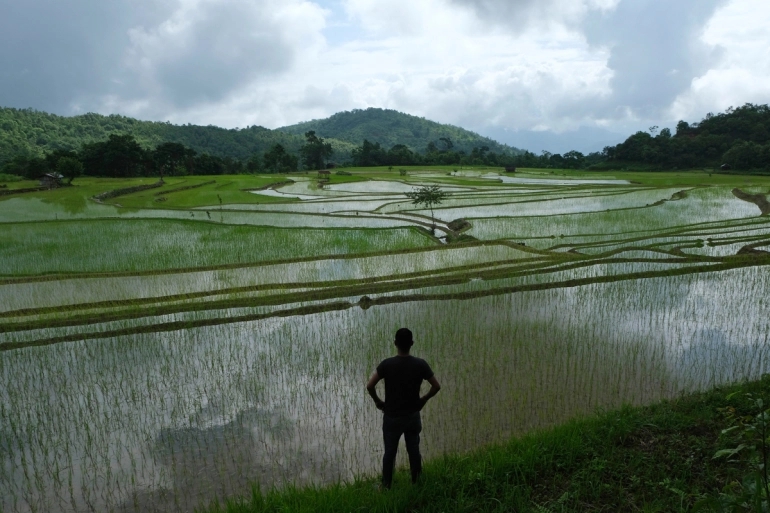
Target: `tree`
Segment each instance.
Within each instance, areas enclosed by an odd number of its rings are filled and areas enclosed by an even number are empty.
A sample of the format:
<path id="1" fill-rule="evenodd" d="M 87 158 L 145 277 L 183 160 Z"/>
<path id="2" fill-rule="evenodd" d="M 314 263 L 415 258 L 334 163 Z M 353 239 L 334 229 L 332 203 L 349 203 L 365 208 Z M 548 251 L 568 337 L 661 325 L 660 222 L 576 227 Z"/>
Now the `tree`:
<path id="1" fill-rule="evenodd" d="M 263 159 L 264 170 L 269 173 L 282 173 L 295 171 L 297 170 L 298 160 L 296 156 L 288 154 L 283 146 L 279 144 L 275 144 L 272 148 L 265 153 Z"/>
<path id="2" fill-rule="evenodd" d="M 71 157 L 61 157 L 56 164 L 56 172 L 68 179 L 68 184 L 72 184 L 73 179 L 83 174 L 83 164 L 78 159 Z"/>
<path id="3" fill-rule="evenodd" d="M 353 149 L 351 153 L 352 160 L 355 166 L 367 167 L 381 165 L 385 164 L 387 159 L 387 155 L 385 151 L 379 143 L 371 143 L 365 138 L 361 146 Z"/>
<path id="4" fill-rule="evenodd" d="M 53 171 L 57 170 L 57 166 L 60 159 L 65 157 L 69 157 L 78 160 L 78 156 L 75 151 L 59 149 L 56 149 L 51 152 L 47 153 L 44 158 L 45 158 L 48 168 Z"/>
<path id="5" fill-rule="evenodd" d="M 50 171 L 50 169 L 45 159 L 41 157 L 34 157 L 23 155 L 17 155 L 0 168 L 1 173 L 22 176 L 30 180 L 39 179 L 41 176 Z"/>
<path id="6" fill-rule="evenodd" d="M 489 152 L 489 147 L 485 145 L 480 147 L 476 147 L 472 150 L 467 163 L 473 165 L 486 164 L 486 153 Z"/>
<path id="7" fill-rule="evenodd" d="M 140 171 L 146 168 L 149 161 L 147 152 L 138 144 L 133 135 L 123 135 L 111 134 L 107 141 L 91 143 L 83 145 L 80 155 L 85 169 L 86 174 L 94 176 L 105 175 L 113 177 L 127 177 L 141 175 Z"/>
<path id="8" fill-rule="evenodd" d="M 215 175 L 224 174 L 225 170 L 222 160 L 218 157 L 214 157 L 206 153 L 203 153 L 195 158 L 195 164 L 194 166 L 197 173 L 204 175 Z"/>
<path id="9" fill-rule="evenodd" d="M 249 159 L 246 164 L 246 169 L 251 173 L 257 173 L 262 170 L 262 158 L 258 153 L 254 153 Z"/>
<path id="10" fill-rule="evenodd" d="M 325 169 L 325 161 L 333 152 L 331 144 L 324 142 L 324 139 L 317 137 L 314 131 L 305 132 L 306 144 L 300 150 L 303 164 L 306 169 Z"/>
<path id="11" fill-rule="evenodd" d="M 388 152 L 387 158 L 390 165 L 412 165 L 419 164 L 418 156 L 414 153 L 404 144 L 395 144 Z"/>
<path id="12" fill-rule="evenodd" d="M 166 142 L 159 144 L 153 152 L 152 156 L 158 171 L 160 172 L 160 180 L 163 181 L 164 171 L 166 175 L 173 175 L 177 169 L 184 165 L 185 161 L 194 158 L 196 154 L 195 150 L 190 149 L 179 143 Z"/>
<path id="13" fill-rule="evenodd" d="M 423 205 L 431 210 L 431 217 L 433 222 L 432 229 L 432 233 L 435 233 L 435 220 L 433 207 L 442 203 L 443 200 L 447 198 L 448 193 L 442 191 L 438 185 L 432 185 L 428 186 L 423 186 L 405 194 L 411 200 L 414 205 Z"/>
<path id="14" fill-rule="evenodd" d="M 739 141 L 734 144 L 722 157 L 723 162 L 738 170 L 747 170 L 764 169 L 768 167 L 768 156 L 770 156 L 770 145 L 763 146 L 750 141 Z"/>
<path id="15" fill-rule="evenodd" d="M 563 155 L 563 164 L 565 168 L 572 169 L 578 169 L 582 168 L 585 160 L 584 154 L 575 150 L 573 150 L 568 152 Z"/>

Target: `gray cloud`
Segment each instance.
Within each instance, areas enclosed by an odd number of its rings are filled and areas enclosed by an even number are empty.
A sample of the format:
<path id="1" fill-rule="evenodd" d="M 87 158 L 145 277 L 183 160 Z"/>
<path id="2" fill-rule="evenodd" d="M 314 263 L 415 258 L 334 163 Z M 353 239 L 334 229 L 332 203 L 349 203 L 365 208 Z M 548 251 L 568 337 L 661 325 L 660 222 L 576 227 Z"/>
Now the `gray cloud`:
<path id="1" fill-rule="evenodd" d="M 129 42 L 128 29 L 133 26 L 156 23 L 169 14 L 176 2 L 143 1 L 140 10 L 132 0 L 80 0 L 76 2 L 63 2 L 59 0 L 27 0 L 4 6 L 0 18 L 0 97 L 4 106 L 29 107 L 60 113 L 68 113 L 72 104 L 98 95 L 111 87 L 112 72 Z"/>
<path id="2" fill-rule="evenodd" d="M 148 0 L 6 0 L 0 20 L 0 105 L 35 108 L 62 114 L 90 111 L 126 114 L 141 118 L 236 126 L 255 124 L 278 126 L 357 107 L 389 107 L 481 131 L 504 128 L 519 136 L 527 130 L 556 130 L 576 140 L 580 127 L 606 127 L 623 133 L 670 121 L 672 105 L 684 98 L 700 109 L 715 110 L 713 98 L 738 81 L 738 72 L 711 73 L 709 94 L 698 93 L 692 82 L 714 68 L 720 52 L 701 40 L 702 30 L 724 0 L 424 0 Z M 728 48 L 748 15 L 740 12 L 722 26 L 722 39 L 713 39 Z M 755 35 L 744 35 L 742 40 L 760 56 L 765 54 Z M 740 79 L 758 90 L 767 90 L 763 82 Z M 737 92 L 732 104 L 755 100 Z M 755 58 L 740 69 L 753 69 Z"/>
<path id="3" fill-rule="evenodd" d="M 298 29 L 313 31 L 308 25 L 320 19 L 311 8 L 290 10 L 298 6 L 276 0 L 142 0 L 76 0 L 69 2 L 58 0 L 26 0 L 4 9 L 0 21 L 0 101 L 4 106 L 29 107 L 61 114 L 69 114 L 89 110 L 126 112 L 156 118 L 166 117 L 177 109 L 218 101 L 256 79 L 283 71 L 290 67 L 302 41 L 296 34 Z"/>
<path id="4" fill-rule="evenodd" d="M 611 53 L 607 66 L 615 73 L 610 83 L 613 93 L 605 107 L 618 110 L 629 108 L 638 116 L 646 118 L 655 118 L 676 99 L 678 95 L 688 90 L 693 79 L 705 73 L 718 59 L 719 52 L 700 41 L 700 36 L 706 24 L 718 7 L 724 4 L 726 0 L 681 0 L 674 2 L 663 0 L 624 0 L 612 12 L 604 14 L 592 13 L 585 21 L 585 34 L 590 44 L 609 48 Z"/>
<path id="5" fill-rule="evenodd" d="M 673 103 L 677 96 L 688 90 L 693 79 L 705 73 L 719 59 L 719 50 L 705 44 L 699 39 L 707 22 L 726 0 L 621 0 L 614 6 L 612 1 L 594 0 L 449 0 L 455 4 L 469 7 L 480 17 L 520 31 L 528 27 L 558 23 L 580 32 L 593 48 L 606 48 L 610 52 L 607 67 L 614 73 L 610 83 L 612 95 L 597 96 L 592 102 L 580 97 L 579 105 L 566 102 L 561 107 L 566 117 L 582 112 L 597 118 L 618 119 L 629 116 L 654 119 Z"/>
<path id="6" fill-rule="evenodd" d="M 154 96 L 173 107 L 189 107 L 200 102 L 216 102 L 258 77 L 286 70 L 291 67 L 296 49 L 282 20 L 273 16 L 275 2 L 248 2 L 241 0 L 225 0 L 214 2 L 210 1 L 193 4 L 192 8 L 182 8 L 165 22 L 148 30 L 140 29 L 131 32 L 132 45 L 129 51 L 128 65 L 132 75 L 127 76 L 129 88 L 142 94 Z"/>
<path id="7" fill-rule="evenodd" d="M 573 23 L 580 20 L 589 9 L 596 9 L 613 3 L 613 0 L 448 0 L 452 3 L 470 8 L 480 17 L 496 24 L 502 24 L 518 32 L 533 26 L 547 25 L 556 22 L 564 22 Z"/>

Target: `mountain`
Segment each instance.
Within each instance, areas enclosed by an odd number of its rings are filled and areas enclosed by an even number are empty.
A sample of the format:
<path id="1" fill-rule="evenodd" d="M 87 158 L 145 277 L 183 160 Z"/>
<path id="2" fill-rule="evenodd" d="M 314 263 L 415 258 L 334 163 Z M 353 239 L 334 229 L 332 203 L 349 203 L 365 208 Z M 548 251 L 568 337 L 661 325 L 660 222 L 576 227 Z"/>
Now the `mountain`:
<path id="1" fill-rule="evenodd" d="M 0 166 L 16 155 L 41 156 L 54 150 L 79 150 L 82 144 L 106 140 L 110 134 L 132 134 L 143 147 L 152 148 L 163 142 L 181 143 L 201 153 L 245 161 L 255 153 L 263 153 L 277 143 L 282 144 L 290 153 L 296 153 L 305 142 L 304 137 L 256 126 L 240 129 L 226 129 L 213 126 L 176 125 L 166 122 L 142 121 L 119 115 L 106 116 L 92 113 L 70 117 L 64 117 L 28 109 L 0 108 Z M 343 141 L 330 140 L 336 152 L 349 155 L 354 145 Z"/>
<path id="2" fill-rule="evenodd" d="M 304 133 L 312 130 L 332 144 L 334 151 L 332 159 L 338 162 L 349 161 L 352 150 L 366 139 L 373 143 L 377 142 L 387 149 L 401 143 L 418 153 L 423 153 L 431 142 L 441 149 L 447 149 L 446 139 L 452 142 L 454 152 L 464 151 L 469 155 L 474 148 L 487 146 L 492 153 L 512 155 L 521 154 L 521 150 L 458 127 L 438 123 L 395 111 L 372 108 L 339 113 L 322 120 L 315 120 L 274 130 L 256 126 L 239 129 L 227 129 L 214 126 L 176 125 L 166 122 L 143 121 L 120 115 L 103 115 L 91 113 L 69 117 L 55 115 L 30 109 L 0 108 L 0 167 L 16 155 L 42 156 L 55 150 L 79 150 L 83 144 L 104 141 L 112 134 L 132 134 L 141 146 L 151 149 L 164 142 L 180 143 L 200 153 L 246 161 L 255 153 L 261 154 L 276 144 L 282 144 L 288 152 L 296 154 L 305 143 Z"/>
<path id="3" fill-rule="evenodd" d="M 510 155 L 523 153 L 518 149 L 501 143 L 473 132 L 451 125 L 437 123 L 423 118 L 406 114 L 393 110 L 373 108 L 363 110 L 359 109 L 337 113 L 326 119 L 309 121 L 276 129 L 288 134 L 301 135 L 312 130 L 320 137 L 341 140 L 360 146 L 365 139 L 372 143 L 378 143 L 387 150 L 398 144 L 405 145 L 415 152 L 423 153 L 430 142 L 441 148 L 445 144 L 441 139 L 449 139 L 453 145 L 453 150 L 469 153 L 476 147 L 487 146 L 491 152 Z"/>

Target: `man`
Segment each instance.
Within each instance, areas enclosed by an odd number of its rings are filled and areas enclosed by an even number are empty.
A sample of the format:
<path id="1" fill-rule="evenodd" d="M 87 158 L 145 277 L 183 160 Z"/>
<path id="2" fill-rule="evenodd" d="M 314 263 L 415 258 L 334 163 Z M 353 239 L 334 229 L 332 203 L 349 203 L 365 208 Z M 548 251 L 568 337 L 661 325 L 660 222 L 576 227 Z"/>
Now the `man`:
<path id="1" fill-rule="evenodd" d="M 367 391 L 374 401 L 378 409 L 383 410 L 383 437 L 385 450 L 383 459 L 382 482 L 383 488 L 390 489 L 399 440 L 403 433 L 409 458 L 412 482 L 416 483 L 422 471 L 421 457 L 419 449 L 420 433 L 422 429 L 420 411 L 430 399 L 438 393 L 441 387 L 429 365 L 425 360 L 409 355 L 413 340 L 411 330 L 402 327 L 396 333 L 394 342 L 397 348 L 397 355 L 382 361 L 371 376 L 366 386 Z M 380 379 L 385 379 L 385 401 L 380 399 L 375 388 Z M 420 388 L 423 380 L 427 380 L 432 387 L 426 395 L 420 398 Z"/>

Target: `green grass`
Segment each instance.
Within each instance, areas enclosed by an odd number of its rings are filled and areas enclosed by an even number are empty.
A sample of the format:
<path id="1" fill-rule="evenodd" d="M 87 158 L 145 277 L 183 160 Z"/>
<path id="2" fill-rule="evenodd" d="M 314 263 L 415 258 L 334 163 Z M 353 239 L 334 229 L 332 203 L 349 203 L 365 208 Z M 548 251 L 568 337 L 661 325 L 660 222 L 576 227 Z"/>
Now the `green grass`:
<path id="1" fill-rule="evenodd" d="M 0 183 L 19 182 L 24 180 L 23 177 L 15 175 L 0 173 Z"/>
<path id="2" fill-rule="evenodd" d="M 191 208 L 201 206 L 219 205 L 220 197 L 223 205 L 241 203 L 266 203 L 287 200 L 262 196 L 250 193 L 245 189 L 252 189 L 264 187 L 291 179 L 284 175 L 220 175 L 218 176 L 199 176 L 166 178 L 166 183 L 163 187 L 116 198 L 109 203 L 116 203 L 128 208 Z M 187 190 L 162 194 L 166 191 L 171 191 L 180 187 L 193 186 L 211 181 L 215 183 Z M 164 201 L 157 201 L 162 197 Z"/>
<path id="3" fill-rule="evenodd" d="M 223 204 L 244 203 L 263 203 L 276 201 L 276 199 L 252 194 L 244 190 L 263 187 L 288 179 L 285 175 L 217 175 L 213 176 L 167 177 L 163 187 L 118 197 L 106 202 L 110 204 L 118 204 L 128 208 L 189 208 L 199 206 L 219 205 L 219 195 Z M 84 209 L 89 198 L 108 191 L 140 185 L 155 183 L 158 177 L 128 178 L 105 178 L 81 177 L 74 180 L 71 187 L 0 197 L 0 209 L 3 201 L 13 198 L 38 198 L 48 203 L 59 205 L 69 211 L 78 211 Z M 197 188 L 169 193 L 164 201 L 158 201 L 158 193 L 186 186 L 201 184 L 212 181 L 216 183 Z M 26 180 L 9 184 L 8 189 L 26 188 L 39 186 L 38 182 Z"/>
<path id="4" fill-rule="evenodd" d="M 615 512 L 622 511 L 677 512 L 692 511 L 695 504 L 705 497 L 717 495 L 722 488 L 748 473 L 746 463 L 713 458 L 715 452 L 728 444 L 719 433 L 730 425 L 720 409 L 731 406 L 738 416 L 756 414 L 745 394 L 770 397 L 770 380 L 767 376 L 761 380 L 690 395 L 645 407 L 628 407 L 569 422 L 554 428 L 515 438 L 504 444 L 485 447 L 470 454 L 449 456 L 426 462 L 422 484 L 411 485 L 404 469 L 398 473 L 392 491 L 379 491 L 376 477 L 362 478 L 349 485 L 261 492 L 255 489 L 252 496 L 209 507 L 211 512 L 245 513 L 249 512 L 335 512 L 344 511 L 377 512 L 413 511 L 428 512 L 456 511 L 575 512 Z"/>

